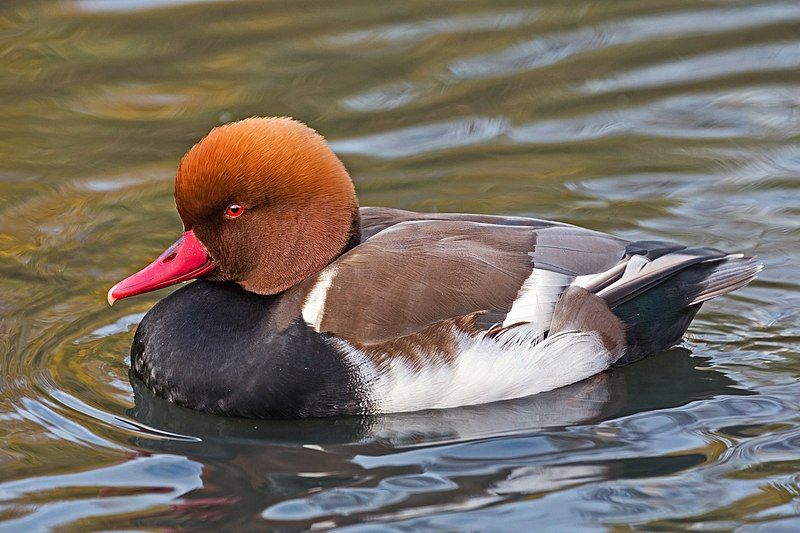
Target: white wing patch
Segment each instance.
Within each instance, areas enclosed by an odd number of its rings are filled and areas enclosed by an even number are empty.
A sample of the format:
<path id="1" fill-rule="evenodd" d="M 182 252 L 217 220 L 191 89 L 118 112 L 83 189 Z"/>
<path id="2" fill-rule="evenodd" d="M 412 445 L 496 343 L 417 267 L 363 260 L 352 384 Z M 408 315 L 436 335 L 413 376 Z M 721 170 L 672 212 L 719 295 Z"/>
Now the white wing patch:
<path id="1" fill-rule="evenodd" d="M 570 285 L 574 278 L 567 275 L 535 267 L 532 272 L 520 288 L 516 298 L 503 323 L 504 328 L 521 322 L 529 322 L 541 337 L 549 329 L 555 307 L 566 287 Z"/>
<path id="2" fill-rule="evenodd" d="M 634 255 L 622 264 L 618 264 L 612 267 L 607 270 L 592 274 L 578 276 L 574 278 L 572 285 L 584 288 L 587 288 L 596 282 L 605 280 L 608 285 L 608 278 L 612 271 L 617 271 L 619 279 L 608 286 L 611 286 L 623 279 L 626 279 L 637 274 L 651 262 L 647 257 L 640 255 Z M 618 271 L 622 268 L 621 272 Z"/>
<path id="3" fill-rule="evenodd" d="M 448 362 L 434 355 L 422 358 L 430 362 L 420 368 L 412 368 L 405 358 L 393 358 L 379 367 L 372 360 L 344 340 L 337 341 L 367 396 L 365 411 L 369 413 L 391 413 L 472 405 L 522 397 L 554 389 L 582 380 L 607 369 L 621 354 L 612 354 L 606 350 L 596 333 L 571 331 L 558 333 L 536 344 L 537 333 L 535 327 L 517 326 L 494 337 L 480 335 L 474 336 L 461 332 L 456 333 L 459 351 L 454 361 Z"/>
<path id="4" fill-rule="evenodd" d="M 337 267 L 330 266 L 322 271 L 318 280 L 306 298 L 302 310 L 302 316 L 305 322 L 319 333 L 324 313 L 327 293 L 337 272 Z"/>
<path id="5" fill-rule="evenodd" d="M 625 267 L 625 269 L 622 277 L 625 278 L 634 275 L 638 273 L 647 265 L 651 262 L 649 259 L 644 256 L 640 255 L 633 255 L 630 259 Z"/>
<path id="6" fill-rule="evenodd" d="M 600 274 L 592 274 L 577 276 L 573 281 L 572 285 L 580 287 L 585 288 Z"/>

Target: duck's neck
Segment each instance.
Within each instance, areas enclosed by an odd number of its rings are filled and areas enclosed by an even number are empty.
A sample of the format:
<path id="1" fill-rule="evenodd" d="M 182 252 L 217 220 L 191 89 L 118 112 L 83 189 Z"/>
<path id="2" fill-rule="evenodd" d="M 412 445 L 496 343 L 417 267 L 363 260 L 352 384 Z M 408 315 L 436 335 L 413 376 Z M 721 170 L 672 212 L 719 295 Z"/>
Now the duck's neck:
<path id="1" fill-rule="evenodd" d="M 339 255 L 343 254 L 361 243 L 361 222 L 360 209 L 358 205 L 353 207 L 352 222 L 350 229 L 350 238 L 342 251 Z"/>
<path id="2" fill-rule="evenodd" d="M 281 210 L 277 207 L 263 233 L 271 235 L 269 246 L 256 247 L 251 255 L 252 266 L 245 275 L 236 280 L 245 290 L 263 295 L 278 294 L 298 284 L 326 267 L 344 253 L 360 243 L 361 233 L 360 213 L 357 201 L 353 200 L 349 206 L 319 203 L 312 209 L 307 207 L 301 210 L 290 205 Z"/>

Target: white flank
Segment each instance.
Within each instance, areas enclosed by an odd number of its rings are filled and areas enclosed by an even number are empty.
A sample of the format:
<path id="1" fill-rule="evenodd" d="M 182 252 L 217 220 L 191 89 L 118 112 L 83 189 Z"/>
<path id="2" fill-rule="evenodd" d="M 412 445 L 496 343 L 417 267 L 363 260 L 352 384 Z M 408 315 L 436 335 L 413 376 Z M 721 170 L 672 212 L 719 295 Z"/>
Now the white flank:
<path id="1" fill-rule="evenodd" d="M 391 413 L 472 405 L 522 397 L 558 388 L 587 378 L 608 368 L 620 354 L 610 354 L 604 347 L 597 334 L 573 331 L 560 332 L 536 344 L 536 330 L 519 325 L 493 338 L 456 333 L 460 351 L 453 362 L 444 362 L 436 355 L 421 358 L 431 362 L 417 369 L 410 367 L 405 358 L 391 358 L 388 363 L 379 367 L 369 358 L 345 341 L 338 342 L 368 396 L 364 409 L 370 413 Z"/>
<path id="2" fill-rule="evenodd" d="M 336 267 L 329 266 L 320 273 L 318 280 L 306 298 L 302 310 L 302 316 L 305 322 L 319 333 L 324 313 L 327 293 L 336 274 Z"/>
<path id="3" fill-rule="evenodd" d="M 534 268 L 532 272 L 522 285 L 512 306 L 503 323 L 504 328 L 521 322 L 531 322 L 531 328 L 536 330 L 540 336 L 549 329 L 555 307 L 566 287 L 573 281 L 573 277 L 539 268 Z"/>

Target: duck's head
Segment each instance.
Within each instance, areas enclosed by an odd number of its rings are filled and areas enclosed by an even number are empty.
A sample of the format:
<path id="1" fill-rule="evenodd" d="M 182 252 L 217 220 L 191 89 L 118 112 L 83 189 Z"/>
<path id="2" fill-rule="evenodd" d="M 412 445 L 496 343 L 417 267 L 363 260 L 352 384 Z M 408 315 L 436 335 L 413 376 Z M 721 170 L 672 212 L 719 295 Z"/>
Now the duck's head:
<path id="1" fill-rule="evenodd" d="M 329 264 L 359 238 L 359 210 L 354 188 L 346 169 L 319 134 L 300 122 L 287 118 L 266 118 L 254 117 L 215 128 L 187 152 L 178 166 L 175 183 L 175 202 L 185 229 L 181 237 L 150 265 L 112 287 L 108 294 L 109 302 L 158 289 L 197 277 L 238 283 L 246 290 L 261 294 L 275 294 L 293 286 Z"/>

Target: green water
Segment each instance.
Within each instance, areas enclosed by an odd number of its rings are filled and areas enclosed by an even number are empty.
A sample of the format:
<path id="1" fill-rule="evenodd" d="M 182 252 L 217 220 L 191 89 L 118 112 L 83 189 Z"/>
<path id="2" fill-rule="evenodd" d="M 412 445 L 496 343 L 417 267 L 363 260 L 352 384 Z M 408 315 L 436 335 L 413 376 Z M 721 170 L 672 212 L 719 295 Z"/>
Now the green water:
<path id="1" fill-rule="evenodd" d="M 0 529 L 22 531 L 46 529 L 297 528 L 495 529 L 550 530 L 732 528 L 800 530 L 800 315 L 800 3 L 790 2 L 655 1 L 537 2 L 291 2 L 151 0 L 7 1 L 0 5 L 0 390 Z M 417 210 L 501 213 L 553 218 L 632 238 L 664 239 L 759 254 L 767 268 L 749 288 L 704 305 L 682 348 L 551 393 L 502 404 L 368 419 L 274 422 L 225 420 L 182 410 L 159 400 L 129 381 L 127 354 L 136 323 L 166 290 L 107 306 L 104 294 L 113 283 L 147 263 L 176 238 L 180 225 L 172 200 L 173 171 L 182 153 L 215 124 L 255 115 L 290 115 L 309 123 L 331 140 L 356 182 L 362 205 L 383 205 Z"/>

